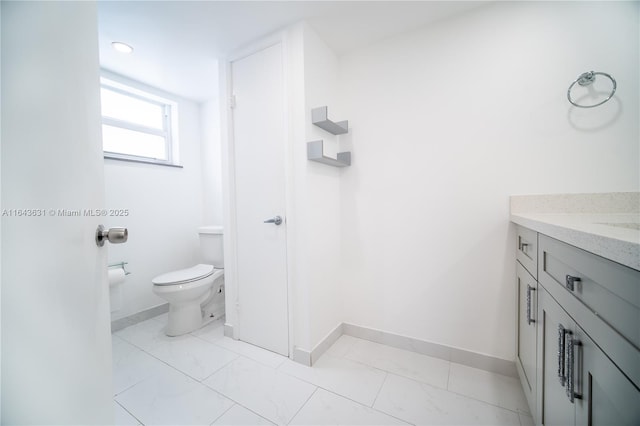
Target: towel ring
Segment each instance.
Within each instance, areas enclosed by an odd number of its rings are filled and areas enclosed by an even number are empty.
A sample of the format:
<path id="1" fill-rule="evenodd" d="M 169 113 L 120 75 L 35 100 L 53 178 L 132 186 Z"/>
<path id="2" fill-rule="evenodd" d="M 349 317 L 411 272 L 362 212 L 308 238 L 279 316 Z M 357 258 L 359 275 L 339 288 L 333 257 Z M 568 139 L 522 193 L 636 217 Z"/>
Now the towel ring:
<path id="1" fill-rule="evenodd" d="M 610 75 L 606 73 L 590 71 L 582 74 L 569 86 L 567 93 L 567 97 L 570 103 L 576 107 L 585 108 L 590 108 L 598 106 L 603 104 L 609 100 L 614 94 L 616 90 L 617 86 L 616 80 Z M 590 105 L 581 105 L 573 101 L 571 97 L 571 90 L 577 82 L 581 86 L 586 86 L 590 85 L 595 81 L 596 75 L 602 75 L 610 79 L 612 83 L 613 87 L 611 92 L 607 98 L 600 102 L 596 104 Z"/>

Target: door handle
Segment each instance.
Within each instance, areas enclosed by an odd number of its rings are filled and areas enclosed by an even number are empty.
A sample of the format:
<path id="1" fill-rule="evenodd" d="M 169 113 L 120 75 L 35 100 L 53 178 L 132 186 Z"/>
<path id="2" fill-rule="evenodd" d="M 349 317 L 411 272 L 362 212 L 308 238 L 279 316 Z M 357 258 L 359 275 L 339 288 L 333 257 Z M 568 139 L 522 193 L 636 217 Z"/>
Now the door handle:
<path id="1" fill-rule="evenodd" d="M 575 284 L 576 282 L 580 282 L 582 280 L 578 277 L 573 276 L 569 275 L 566 275 L 566 288 L 570 290 L 570 291 L 574 291 L 575 289 Z"/>
<path id="2" fill-rule="evenodd" d="M 531 318 L 531 292 L 537 290 L 529 285 L 527 285 L 526 300 L 526 314 L 527 324 L 530 325 L 535 322 L 535 320 Z"/>
<path id="3" fill-rule="evenodd" d="M 561 323 L 558 326 L 558 345 L 557 354 L 558 360 L 557 373 L 560 383 L 564 388 L 566 380 L 565 369 L 565 337 L 568 331 L 564 327 Z"/>
<path id="4" fill-rule="evenodd" d="M 103 225 L 99 225 L 96 231 L 95 238 L 96 243 L 98 247 L 104 246 L 105 239 L 106 241 L 107 239 L 110 243 L 115 244 L 125 243 L 128 239 L 128 232 L 127 228 L 121 227 L 113 227 L 106 230 Z"/>
<path id="5" fill-rule="evenodd" d="M 273 223 L 276 225 L 281 225 L 283 222 L 283 220 L 281 216 L 276 216 L 272 218 L 265 220 L 264 223 Z"/>
<path id="6" fill-rule="evenodd" d="M 566 351 L 566 366 L 565 370 L 566 374 L 566 394 L 570 402 L 574 404 L 574 399 L 582 399 L 581 394 L 576 393 L 574 389 L 575 387 L 575 374 L 574 370 L 575 366 L 575 351 L 574 346 L 579 346 L 581 345 L 580 341 L 574 338 L 571 332 L 567 332 L 565 345 Z"/>

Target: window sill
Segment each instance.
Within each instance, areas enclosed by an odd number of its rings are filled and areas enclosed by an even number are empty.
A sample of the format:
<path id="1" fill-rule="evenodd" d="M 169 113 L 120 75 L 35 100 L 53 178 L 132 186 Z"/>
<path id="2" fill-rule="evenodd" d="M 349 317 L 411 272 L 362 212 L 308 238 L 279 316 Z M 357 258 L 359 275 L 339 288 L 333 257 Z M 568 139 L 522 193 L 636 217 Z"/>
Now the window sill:
<path id="1" fill-rule="evenodd" d="M 112 155 L 104 154 L 104 160 L 113 160 L 127 162 L 146 164 L 158 166 L 161 166 L 177 168 L 183 168 L 182 165 L 158 161 L 142 159 L 124 158 L 117 156 Z"/>

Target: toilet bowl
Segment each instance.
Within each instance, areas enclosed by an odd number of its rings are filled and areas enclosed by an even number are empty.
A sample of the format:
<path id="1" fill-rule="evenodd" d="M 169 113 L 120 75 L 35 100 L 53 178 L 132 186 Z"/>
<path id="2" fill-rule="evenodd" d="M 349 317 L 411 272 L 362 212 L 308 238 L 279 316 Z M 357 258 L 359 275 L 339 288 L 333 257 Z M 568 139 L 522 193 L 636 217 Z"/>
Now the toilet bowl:
<path id="1" fill-rule="evenodd" d="M 217 293 L 214 289 L 222 288 L 222 281 L 224 276 L 222 250 L 222 227 L 209 227 L 199 228 L 203 261 L 211 262 L 198 264 L 192 267 L 165 273 L 154 278 L 152 289 L 154 293 L 169 303 L 168 323 L 164 332 L 169 336 L 177 336 L 191 332 L 201 327 L 204 323 L 204 305 L 211 301 Z M 218 281 L 221 285 L 213 285 Z"/>
<path id="2" fill-rule="evenodd" d="M 164 274 L 153 279 L 153 292 L 169 302 L 169 317 L 165 333 L 169 336 L 176 336 L 188 333 L 197 329 L 203 325 L 203 318 L 202 305 L 211 295 L 215 282 L 224 275 L 224 271 L 220 269 L 214 269 L 214 265 L 199 264 L 193 267 Z"/>

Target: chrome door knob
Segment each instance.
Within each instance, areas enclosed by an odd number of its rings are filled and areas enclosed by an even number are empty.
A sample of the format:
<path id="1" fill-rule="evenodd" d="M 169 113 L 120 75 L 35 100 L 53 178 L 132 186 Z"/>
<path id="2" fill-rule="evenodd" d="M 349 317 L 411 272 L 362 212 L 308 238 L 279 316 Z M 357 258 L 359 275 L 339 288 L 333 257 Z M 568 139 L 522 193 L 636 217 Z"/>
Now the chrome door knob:
<path id="1" fill-rule="evenodd" d="M 95 240 L 98 247 L 104 246 L 105 239 L 106 241 L 107 239 L 110 243 L 115 244 L 125 243 L 128 239 L 128 232 L 127 228 L 119 227 L 114 227 L 107 229 L 104 228 L 103 225 L 99 225 L 96 231 Z"/>
<path id="2" fill-rule="evenodd" d="M 273 223 L 276 225 L 281 225 L 283 222 L 283 220 L 281 216 L 276 216 L 272 218 L 265 220 L 264 223 Z"/>

